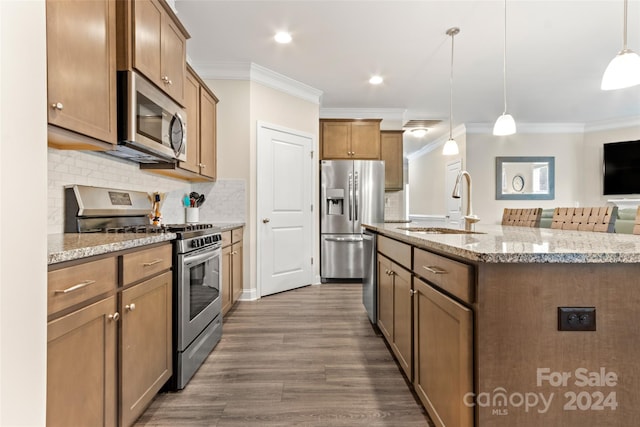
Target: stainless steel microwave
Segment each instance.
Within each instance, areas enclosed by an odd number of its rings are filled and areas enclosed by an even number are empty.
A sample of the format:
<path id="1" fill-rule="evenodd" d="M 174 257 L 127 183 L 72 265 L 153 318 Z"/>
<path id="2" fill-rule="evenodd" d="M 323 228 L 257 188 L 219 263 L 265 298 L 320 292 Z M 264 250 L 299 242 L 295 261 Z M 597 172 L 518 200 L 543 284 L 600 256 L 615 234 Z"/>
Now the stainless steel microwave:
<path id="1" fill-rule="evenodd" d="M 118 75 L 118 144 L 115 150 L 107 153 L 140 163 L 173 163 L 186 160 L 186 111 L 163 92 L 135 71 L 120 71 Z"/>

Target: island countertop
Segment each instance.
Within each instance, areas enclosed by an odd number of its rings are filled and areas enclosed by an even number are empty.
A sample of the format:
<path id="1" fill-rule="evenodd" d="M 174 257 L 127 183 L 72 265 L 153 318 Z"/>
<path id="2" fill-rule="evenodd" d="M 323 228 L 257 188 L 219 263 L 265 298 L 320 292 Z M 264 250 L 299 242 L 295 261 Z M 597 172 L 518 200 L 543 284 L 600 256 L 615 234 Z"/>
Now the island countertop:
<path id="1" fill-rule="evenodd" d="M 640 263 L 640 236 L 636 235 L 577 231 L 493 225 L 476 224 L 475 234 L 438 234 L 403 230 L 401 227 L 443 227 L 443 224 L 413 222 L 409 224 L 382 223 L 362 224 L 365 228 L 415 246 L 475 262 L 492 263 Z"/>

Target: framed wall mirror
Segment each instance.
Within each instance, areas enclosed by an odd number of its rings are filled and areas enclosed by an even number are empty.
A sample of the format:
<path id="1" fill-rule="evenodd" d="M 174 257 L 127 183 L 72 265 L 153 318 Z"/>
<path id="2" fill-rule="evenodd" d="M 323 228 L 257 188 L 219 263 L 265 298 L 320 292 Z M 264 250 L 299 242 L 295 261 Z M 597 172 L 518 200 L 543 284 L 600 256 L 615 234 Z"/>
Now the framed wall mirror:
<path id="1" fill-rule="evenodd" d="M 554 165 L 554 157 L 496 157 L 496 200 L 553 200 L 555 196 L 555 187 L 554 180 L 555 176 Z"/>

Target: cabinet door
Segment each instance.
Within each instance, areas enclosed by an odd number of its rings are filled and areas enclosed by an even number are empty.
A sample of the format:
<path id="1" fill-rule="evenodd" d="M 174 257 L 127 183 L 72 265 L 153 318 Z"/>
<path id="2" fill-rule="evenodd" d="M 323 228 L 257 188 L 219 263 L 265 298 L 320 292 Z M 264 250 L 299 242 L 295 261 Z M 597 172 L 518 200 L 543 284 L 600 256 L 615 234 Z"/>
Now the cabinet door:
<path id="1" fill-rule="evenodd" d="M 115 0 L 77 1 L 61 1 L 47 0 L 46 5 L 47 33 L 48 113 L 48 123 L 113 144 L 117 143 L 116 103 L 115 22 Z"/>
<path id="2" fill-rule="evenodd" d="M 231 254 L 232 250 L 232 246 L 222 247 L 222 280 L 221 287 L 222 309 L 223 317 L 228 312 L 232 305 L 232 277 L 233 271 L 232 258 Z"/>
<path id="3" fill-rule="evenodd" d="M 116 426 L 116 369 L 117 365 L 116 342 L 117 325 L 114 318 L 117 297 L 113 296 L 48 323 L 47 356 L 47 400 L 46 423 L 48 427 L 61 426 Z"/>
<path id="4" fill-rule="evenodd" d="M 357 121 L 351 122 L 351 147 L 352 157 L 355 159 L 380 159 L 380 127 L 379 122 Z"/>
<path id="5" fill-rule="evenodd" d="M 186 41 L 181 32 L 173 22 L 170 16 L 165 13 L 163 16 L 162 34 L 161 73 L 161 78 L 164 78 L 164 88 L 166 92 L 180 104 L 182 105 L 184 101 L 184 93 L 186 53 Z"/>
<path id="6" fill-rule="evenodd" d="M 473 353 L 473 318 L 472 311 L 446 296 L 419 279 L 414 279 L 414 288 L 417 292 L 414 296 L 414 340 L 415 358 L 414 387 L 419 397 L 437 427 L 470 427 L 474 425 L 473 408 L 464 405 L 465 393 L 473 392 Z"/>
<path id="7" fill-rule="evenodd" d="M 200 91 L 200 174 L 213 179 L 216 179 L 216 101 L 206 90 L 202 89 Z"/>
<path id="8" fill-rule="evenodd" d="M 243 290 L 243 243 L 239 242 L 232 245 L 232 287 L 232 303 L 235 304 L 238 300 L 242 294 Z"/>
<path id="9" fill-rule="evenodd" d="M 158 86 L 163 87 L 163 83 L 161 79 L 161 54 L 162 50 L 161 39 L 161 32 L 163 15 L 162 6 L 155 0 L 135 0 L 133 5 L 134 9 L 134 28 L 133 32 L 134 36 L 134 56 L 133 60 L 134 66 L 138 70 Z"/>
<path id="10" fill-rule="evenodd" d="M 378 293 L 378 326 L 389 343 L 393 343 L 393 316 L 394 304 L 393 279 L 389 273 L 391 270 L 391 262 L 385 257 L 378 255 L 377 259 Z"/>
<path id="11" fill-rule="evenodd" d="M 413 320 L 412 313 L 412 290 L 411 273 L 394 263 L 391 263 L 391 267 L 393 283 L 393 322 L 394 322 L 392 347 L 396 356 L 408 379 L 412 380 L 412 324 Z"/>
<path id="12" fill-rule="evenodd" d="M 321 135 L 322 158 L 325 159 L 351 159 L 350 152 L 351 127 L 350 122 L 338 121 L 340 122 L 321 122 Z"/>
<path id="13" fill-rule="evenodd" d="M 380 139 L 381 153 L 381 160 L 385 161 L 385 190 L 389 191 L 402 190 L 403 186 L 403 131 L 381 131 Z"/>
<path id="14" fill-rule="evenodd" d="M 199 174 L 199 165 L 198 167 L 200 152 L 200 121 L 199 84 L 197 80 L 192 74 L 188 72 L 185 79 L 185 105 L 187 117 L 187 137 L 186 162 L 180 162 L 180 167 Z"/>
<path id="15" fill-rule="evenodd" d="M 129 426 L 137 419 L 172 374 L 172 272 L 167 272 L 122 291 L 120 310 L 122 314 L 121 342 L 120 413 L 120 425 Z"/>

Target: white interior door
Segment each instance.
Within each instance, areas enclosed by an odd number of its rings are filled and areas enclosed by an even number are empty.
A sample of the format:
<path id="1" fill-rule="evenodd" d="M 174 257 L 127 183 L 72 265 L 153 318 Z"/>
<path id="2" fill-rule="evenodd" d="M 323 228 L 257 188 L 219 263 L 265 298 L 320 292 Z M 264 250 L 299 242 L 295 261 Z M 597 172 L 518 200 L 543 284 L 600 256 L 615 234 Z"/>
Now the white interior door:
<path id="1" fill-rule="evenodd" d="M 445 195 L 447 211 L 447 216 L 448 214 L 450 224 L 455 226 L 460 225 L 462 204 L 462 199 L 455 199 L 451 196 L 454 188 L 456 179 L 458 174 L 461 170 L 461 160 L 457 160 L 447 164 L 446 168 L 445 189 Z"/>
<path id="2" fill-rule="evenodd" d="M 313 223 L 312 205 L 313 189 L 313 165 L 312 152 L 313 140 L 311 136 L 265 124 L 258 123 L 258 132 L 257 211 L 258 287 L 258 292 L 263 296 L 288 290 L 307 285 L 312 283 Z"/>

